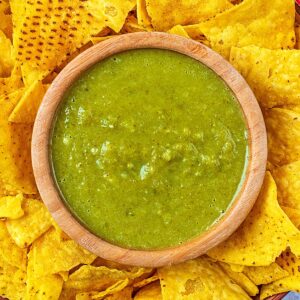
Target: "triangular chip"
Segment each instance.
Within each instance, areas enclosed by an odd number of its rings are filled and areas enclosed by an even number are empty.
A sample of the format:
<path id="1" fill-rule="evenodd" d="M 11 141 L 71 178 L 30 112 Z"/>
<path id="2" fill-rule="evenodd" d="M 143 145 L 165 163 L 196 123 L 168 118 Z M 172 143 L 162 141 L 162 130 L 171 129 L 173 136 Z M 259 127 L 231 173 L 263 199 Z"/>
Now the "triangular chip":
<path id="1" fill-rule="evenodd" d="M 280 0 L 269 1 L 261 0 L 245 0 L 240 4 L 235 6 L 231 9 L 226 11 L 212 19 L 206 22 L 199 24 L 199 29 L 205 36 L 210 43 L 211 47 L 226 58 L 229 58 L 230 48 L 234 46 L 241 47 L 250 45 L 254 45 L 271 49 L 293 48 L 295 44 L 294 22 L 295 12 L 295 5 L 294 0 L 288 0 L 284 1 Z"/>
<path id="2" fill-rule="evenodd" d="M 140 290 L 137 293 L 134 298 L 134 300 L 163 300 L 161 290 L 160 282 L 158 281 L 153 283 L 152 283 L 144 287 Z"/>
<path id="3" fill-rule="evenodd" d="M 22 249 L 17 246 L 12 239 L 9 234 L 6 227 L 4 222 L 0 220 L 0 259 L 2 256 L 2 258 L 6 263 L 18 268 L 25 270 L 26 269 L 27 259 L 27 249 Z"/>
<path id="4" fill-rule="evenodd" d="M 20 72 L 17 68 L 14 68 L 10 77 L 8 77 L 0 78 L 0 98 L 6 97 L 16 91 L 23 87 L 23 82 L 22 84 Z M 1 103 L 1 99 L 0 101 Z"/>
<path id="5" fill-rule="evenodd" d="M 41 277 L 57 273 L 64 271 L 68 271 L 74 267 L 81 264 L 89 264 L 95 259 L 95 255 L 91 253 L 84 249 L 80 246 L 73 240 L 67 239 L 61 236 L 60 232 L 52 228 L 32 244 L 31 252 L 34 263 L 35 277 Z"/>
<path id="6" fill-rule="evenodd" d="M 24 210 L 22 209 L 23 195 L 19 194 L 15 196 L 11 196 L 1 197 L 0 200 L 0 218 L 18 219 L 24 215 Z"/>
<path id="7" fill-rule="evenodd" d="M 201 256 L 200 258 L 179 264 L 158 269 L 158 274 L 160 279 L 163 299 L 168 300 L 198 299 L 205 300 L 220 300 L 218 299 L 227 300 L 249 300 L 251 299 L 243 289 L 232 281 L 224 272 L 220 266 L 215 262 Z"/>
<path id="8" fill-rule="evenodd" d="M 130 281 L 143 275 L 147 270 L 143 268 L 135 268 L 132 272 L 128 272 L 123 270 L 110 269 L 104 266 L 98 267 L 88 265 L 84 265 L 70 275 L 68 280 L 66 281 L 64 285 L 62 294 L 62 298 L 67 299 L 72 299 L 74 295 L 86 292 L 104 291 L 115 284 L 124 280 L 129 279 Z M 126 285 L 129 283 L 127 281 Z"/>
<path id="9" fill-rule="evenodd" d="M 7 228 L 11 236 L 17 245 L 22 248 L 27 247 L 38 238 L 52 226 L 52 218 L 49 213 L 45 206 L 41 201 L 34 199 L 24 199 L 22 207 L 24 211 L 24 216 L 15 220 L 9 220 L 6 222 Z"/>
<path id="10" fill-rule="evenodd" d="M 12 55 L 12 47 L 10 39 L 8 39 L 4 33 L 0 30 L 0 77 L 5 77 L 9 76 L 13 68 L 14 62 Z M 1 19 L 1 14 L 0 17 Z"/>
<path id="11" fill-rule="evenodd" d="M 289 273 L 276 263 L 274 262 L 268 266 L 252 267 L 245 267 L 243 271 L 243 273 L 257 285 L 268 284 L 285 277 L 289 276 Z"/>
<path id="12" fill-rule="evenodd" d="M 268 108 L 279 105 L 300 104 L 300 79 L 299 75 L 300 63 L 300 50 L 273 50 L 265 49 L 253 46 L 241 48 L 231 48 L 230 61 L 235 67 L 245 78 L 253 90 L 261 105 L 262 106 Z"/>
<path id="13" fill-rule="evenodd" d="M 46 91 L 47 87 L 40 81 L 36 81 L 27 88 L 26 88 L 20 100 L 14 109 L 11 113 L 9 117 L 9 122 L 20 123 L 33 123 L 40 104 Z"/>
<path id="14" fill-rule="evenodd" d="M 279 166 L 291 163 L 300 160 L 300 114 L 297 113 L 290 110 L 278 108 L 274 108 L 269 110 L 265 113 L 265 121 L 267 130 L 268 138 L 268 160 L 275 165 Z"/>
<path id="15" fill-rule="evenodd" d="M 27 1 L 12 0 L 11 5 L 13 20 L 15 28 L 14 33 L 14 44 L 17 62 L 22 66 L 22 73 L 26 85 L 30 85 L 36 80 L 41 80 L 54 70 L 58 66 L 69 56 L 79 48 L 88 42 L 93 35 L 97 35 L 102 29 L 108 26 L 117 32 L 121 29 L 129 12 L 136 4 L 134 0 L 113 0 L 107 1 L 86 0 L 88 1 L 75 0 L 71 3 L 68 1 L 53 1 L 43 0 L 35 2 Z"/>
<path id="16" fill-rule="evenodd" d="M 153 28 L 149 26 L 147 27 L 141 26 L 143 25 L 138 24 L 138 21 L 134 15 L 130 15 L 126 20 L 123 27 L 121 31 L 122 34 L 126 33 L 143 32 L 148 32 L 153 31 Z"/>
<path id="17" fill-rule="evenodd" d="M 188 38 L 190 38 L 186 31 L 185 31 L 183 26 L 181 25 L 177 25 L 173 27 L 168 31 L 169 33 L 178 35 Z"/>
<path id="18" fill-rule="evenodd" d="M 279 203 L 283 206 L 300 210 L 300 160 L 292 163 L 278 167 L 277 167 L 272 170 L 272 174 L 277 185 L 278 191 L 278 199 Z"/>
<path id="19" fill-rule="evenodd" d="M 178 1 L 170 0 L 163 0 L 159 1 L 153 0 L 146 0 L 146 8 L 149 15 L 151 19 L 151 22 L 155 30 L 160 31 L 166 31 L 170 29 L 176 25 L 182 25 L 193 24 L 198 23 L 207 19 L 223 11 L 232 7 L 232 5 L 229 1 L 225 0 L 209 0 L 205 1 L 199 0 L 182 0 Z"/>
<path id="20" fill-rule="evenodd" d="M 230 278 L 237 284 L 246 291 L 249 296 L 254 296 L 258 294 L 259 292 L 258 288 L 244 273 L 240 272 L 234 272 L 229 265 L 225 263 L 219 262 L 219 264 L 223 270 L 227 275 Z"/>
<path id="21" fill-rule="evenodd" d="M 146 0 L 137 0 L 137 16 L 138 24 L 144 28 L 151 27 L 151 20 L 149 15 L 148 14 L 146 7 Z"/>
<path id="22" fill-rule="evenodd" d="M 220 261 L 248 266 L 265 266 L 270 265 L 281 252 L 284 251 L 289 244 L 289 240 L 298 235 L 299 232 L 282 210 L 277 201 L 277 194 L 276 185 L 270 173 L 267 171 L 265 178 L 260 194 L 252 210 L 246 219 L 236 232 L 224 242 L 219 245 L 208 252 L 209 256 Z"/>
<path id="23" fill-rule="evenodd" d="M 6 96 L 1 97 L 0 102 L 1 109 L 0 112 L 0 151 L 1 155 L 0 164 L 0 182 L 3 186 L 2 188 L 9 193 L 15 193 L 22 192 L 26 194 L 32 194 L 36 193 L 36 188 L 32 170 L 30 149 L 31 145 L 32 125 L 11 123 L 7 120 L 9 115 L 19 100 L 22 94 L 22 90 L 18 90 Z"/>

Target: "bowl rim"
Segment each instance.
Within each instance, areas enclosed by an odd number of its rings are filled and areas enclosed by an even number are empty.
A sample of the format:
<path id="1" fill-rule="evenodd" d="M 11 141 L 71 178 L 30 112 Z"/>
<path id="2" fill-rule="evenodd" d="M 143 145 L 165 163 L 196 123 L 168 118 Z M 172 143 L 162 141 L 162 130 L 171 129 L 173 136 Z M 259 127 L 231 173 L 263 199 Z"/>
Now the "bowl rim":
<path id="1" fill-rule="evenodd" d="M 65 66 L 52 83 L 44 97 L 37 114 L 33 129 L 31 154 L 34 174 L 37 186 L 41 197 L 51 214 L 60 227 L 73 239 L 86 249 L 105 259 L 114 261 L 123 264 L 148 267 L 157 267 L 177 263 L 194 258 L 205 253 L 231 235 L 245 219 L 255 202 L 263 182 L 267 159 L 267 141 L 266 130 L 261 110 L 252 91 L 244 79 L 233 66 L 218 54 L 199 42 L 180 36 L 157 32 L 140 32 L 126 34 L 110 38 L 87 49 Z M 65 92 L 80 75 L 96 63 L 114 54 L 128 50 L 129 49 L 154 48 L 172 50 L 194 58 L 210 68 L 221 77 L 234 93 L 244 114 L 248 132 L 248 142 L 249 148 L 248 163 L 243 182 L 239 191 L 233 200 L 232 204 L 222 217 L 209 229 L 195 238 L 179 246 L 158 250 L 136 250 L 123 248 L 112 244 L 102 239 L 89 231 L 74 217 L 61 198 L 53 176 L 49 155 L 49 146 L 52 125 L 56 110 Z"/>

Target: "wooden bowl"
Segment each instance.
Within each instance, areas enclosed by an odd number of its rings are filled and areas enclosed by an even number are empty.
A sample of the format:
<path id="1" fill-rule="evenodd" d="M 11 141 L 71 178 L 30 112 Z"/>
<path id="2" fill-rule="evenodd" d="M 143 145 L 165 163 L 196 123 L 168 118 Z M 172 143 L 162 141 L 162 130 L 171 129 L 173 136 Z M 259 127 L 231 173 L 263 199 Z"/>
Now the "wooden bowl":
<path id="1" fill-rule="evenodd" d="M 41 197 L 52 215 L 62 229 L 72 238 L 85 248 L 103 258 L 125 264 L 141 266 L 156 267 L 180 262 L 197 257 L 223 241 L 231 235 L 244 220 L 254 204 L 260 190 L 265 173 L 267 154 L 267 145 L 266 132 L 263 117 L 256 99 L 251 90 L 241 75 L 224 59 L 220 55 L 198 42 L 179 36 L 155 32 L 157 33 L 136 33 L 117 36 L 94 46 L 85 51 L 73 60 L 61 71 L 48 90 L 39 109 L 34 126 L 32 141 L 32 161 L 35 178 Z M 182 53 L 195 59 L 206 65 L 218 74 L 232 90 L 240 104 L 247 124 L 249 138 L 248 143 L 249 147 L 248 166 L 243 184 L 232 205 L 221 219 L 207 231 L 198 237 L 179 246 L 162 250 L 149 251 L 125 249 L 102 240 L 80 224 L 67 208 L 61 198 L 52 175 L 49 159 L 49 146 L 50 132 L 54 116 L 58 106 L 65 92 L 81 73 L 108 56 L 130 49 L 138 48 L 154 48 L 167 49 Z"/>

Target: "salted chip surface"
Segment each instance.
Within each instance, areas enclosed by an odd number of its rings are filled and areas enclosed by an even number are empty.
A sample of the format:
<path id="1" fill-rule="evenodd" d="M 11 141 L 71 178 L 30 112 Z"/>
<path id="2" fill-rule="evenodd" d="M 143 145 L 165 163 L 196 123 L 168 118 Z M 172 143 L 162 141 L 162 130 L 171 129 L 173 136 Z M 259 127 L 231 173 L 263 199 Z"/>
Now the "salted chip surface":
<path id="1" fill-rule="evenodd" d="M 243 271 L 244 274 L 257 285 L 268 284 L 272 282 L 288 276 L 289 276 L 289 273 L 276 263 L 272 263 L 268 266 L 252 267 L 245 267 Z"/>
<path id="2" fill-rule="evenodd" d="M 231 268 L 231 266 L 225 263 L 219 262 L 219 264 L 223 270 L 228 276 L 230 278 L 244 290 L 246 291 L 249 296 L 254 296 L 258 294 L 259 292 L 259 290 L 255 283 L 248 278 L 244 273 L 240 272 L 234 272 Z"/>
<path id="3" fill-rule="evenodd" d="M 0 222 L 0 259 L 3 258 L 1 259 L 10 265 L 18 268 L 24 270 L 26 269 L 27 259 L 27 251 L 28 250 L 19 248 L 14 242 L 10 235 L 9 234 L 6 227 L 5 222 L 1 221 Z"/>
<path id="4" fill-rule="evenodd" d="M 10 39 L 6 37 L 6 35 L 0 30 L 0 77 L 6 77 L 10 76 L 12 70 L 14 65 L 14 60 L 12 54 L 12 47 Z M 0 14 L 0 19 L 1 17 L 1 12 Z"/>
<path id="5" fill-rule="evenodd" d="M 278 191 L 278 200 L 281 205 L 285 207 L 293 208 L 299 210 L 300 210 L 300 161 L 296 161 L 289 164 L 274 168 L 272 174 L 277 185 Z"/>
<path id="6" fill-rule="evenodd" d="M 145 286 L 137 292 L 134 298 L 134 300 L 152 300 L 154 299 L 159 300 L 163 300 L 162 295 L 160 282 L 158 281 Z"/>
<path id="7" fill-rule="evenodd" d="M 225 0 L 209 0 L 205 1 L 197 0 L 163 0 L 159 1 L 153 0 L 146 0 L 146 8 L 151 20 L 152 25 L 156 31 L 166 31 L 170 29 L 176 25 L 182 25 L 193 24 L 198 23 L 207 19 L 223 11 L 232 7 L 232 5 L 229 1 Z"/>
<path id="8" fill-rule="evenodd" d="M 291 163 L 300 160 L 300 114 L 287 109 L 278 108 L 274 108 L 269 110 L 265 113 L 265 122 L 267 130 L 268 140 L 268 157 L 269 161 L 275 165 L 279 166 Z M 288 191 L 293 189 L 293 185 L 286 190 Z"/>
<path id="9" fill-rule="evenodd" d="M 280 105 L 287 105 L 300 104 L 300 80 L 299 76 L 300 60 L 300 50 L 273 50 L 252 46 L 251 46 L 241 48 L 233 47 L 230 53 L 230 61 L 239 72 L 243 75 L 254 92 L 261 106 L 267 108 L 271 108 Z"/>
<path id="10" fill-rule="evenodd" d="M 31 249 L 35 275 L 37 277 L 41 277 L 69 270 L 81 264 L 89 264 L 95 259 L 95 255 L 91 253 L 84 249 L 80 246 L 74 241 L 62 236 L 60 232 L 54 228 L 52 228 L 33 243 Z"/>
<path id="11" fill-rule="evenodd" d="M 229 56 L 230 48 L 234 46 L 241 47 L 252 45 L 272 49 L 293 48 L 295 44 L 294 22 L 295 10 L 294 0 L 288 0 L 284 1 L 280 0 L 271 1 L 259 0 L 244 0 L 243 2 L 207 21 L 199 24 L 199 29 L 205 36 L 210 43 L 211 47 L 227 59 Z"/>
<path id="12" fill-rule="evenodd" d="M 33 123 L 35 119 L 38 109 L 42 100 L 47 89 L 47 85 L 45 85 L 40 81 L 35 81 L 27 88 L 25 90 L 21 98 L 9 116 L 9 121 L 16 123 Z"/>
<path id="13" fill-rule="evenodd" d="M 3 189 L 10 193 L 15 193 L 36 194 L 36 188 L 32 170 L 30 150 L 31 146 L 32 124 L 22 124 L 24 123 L 17 124 L 9 122 L 8 119 L 9 115 L 22 96 L 22 90 L 18 90 L 7 95 L 0 96 L 0 104 L 1 108 L 0 113 L 0 150 L 2 157 L 0 161 L 0 182 L 3 186 Z"/>
<path id="14" fill-rule="evenodd" d="M 147 271 L 143 268 L 135 268 L 130 272 L 123 270 L 111 269 L 104 266 L 99 267 L 88 265 L 82 266 L 76 271 L 70 275 L 68 280 L 65 282 L 62 293 L 62 297 L 65 299 L 71 299 L 76 295 L 81 293 L 90 292 L 99 292 L 103 291 L 117 283 L 126 279 L 132 281 L 132 280 L 141 276 Z M 129 283 L 127 281 L 126 285 Z"/>
<path id="15" fill-rule="evenodd" d="M 45 206 L 41 201 L 34 199 L 24 199 L 22 207 L 24 211 L 24 216 L 15 220 L 7 220 L 6 224 L 8 231 L 12 238 L 18 246 L 22 248 L 26 247 L 30 245 L 38 238 L 50 228 L 52 224 L 52 219 L 48 211 Z"/>
<path id="16" fill-rule="evenodd" d="M 200 257 L 200 258 L 179 264 L 158 269 L 158 274 L 160 279 L 163 299 L 168 300 L 200 299 L 206 300 L 235 299 L 251 299 L 243 289 L 232 281 L 224 272 L 218 264 L 204 257 Z"/>
<path id="17" fill-rule="evenodd" d="M 24 215 L 24 211 L 22 207 L 23 198 L 23 194 L 19 194 L 15 196 L 9 196 L 1 197 L 0 200 L 0 218 L 18 219 Z"/>
<path id="18" fill-rule="evenodd" d="M 104 27 L 108 26 L 117 32 L 121 29 L 129 11 L 133 9 L 136 3 L 134 0 L 109 0 L 101 1 L 89 0 L 87 1 L 75 0 L 71 2 L 63 0 L 61 1 L 53 1 L 43 0 L 34 2 L 30 1 L 24 1 L 12 0 L 11 5 L 14 27 L 14 44 L 16 59 L 21 68 L 25 84 L 30 85 L 36 80 L 42 80 L 57 67 L 61 65 L 70 55 L 89 41 L 91 37 L 101 32 Z"/>
<path id="19" fill-rule="evenodd" d="M 298 235 L 298 231 L 280 207 L 277 201 L 277 191 L 275 182 L 270 173 L 271 172 L 267 172 L 264 181 L 263 185 L 258 198 L 252 210 L 238 230 L 234 233 L 225 241 L 208 252 L 209 256 L 220 261 L 248 266 L 265 266 L 270 265 L 281 252 L 284 251 L 289 244 L 289 240 Z"/>

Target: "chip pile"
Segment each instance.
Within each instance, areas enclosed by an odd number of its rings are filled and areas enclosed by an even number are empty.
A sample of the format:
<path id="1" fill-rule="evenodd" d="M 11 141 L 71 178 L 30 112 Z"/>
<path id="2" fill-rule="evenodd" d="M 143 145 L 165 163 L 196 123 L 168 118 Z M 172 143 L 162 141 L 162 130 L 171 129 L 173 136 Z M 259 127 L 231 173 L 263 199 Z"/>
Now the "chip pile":
<path id="1" fill-rule="evenodd" d="M 262 299 L 291 290 L 300 292 L 300 49 L 300 25 L 295 22 L 295 11 L 294 0 L 246 0 L 240 1 L 218 0 L 71 0 L 0 0 L 0 271 L 0 296 L 10 299 L 50 299 L 87 300 L 91 299 L 124 300 L 132 299 L 141 300 L 173 300 L 190 299 L 219 300 L 250 299 L 257 294 Z M 39 197 L 32 172 L 30 150 L 32 127 L 40 103 L 49 85 L 66 63 L 85 49 L 115 35 L 139 31 L 165 31 L 199 41 L 207 45 L 229 60 L 245 78 L 255 93 L 264 114 L 268 135 L 269 163 L 263 186 L 254 208 L 241 226 L 230 238 L 201 257 L 178 265 L 161 268 L 156 270 L 120 265 L 100 258 L 82 248 L 62 232 L 53 220 Z"/>

